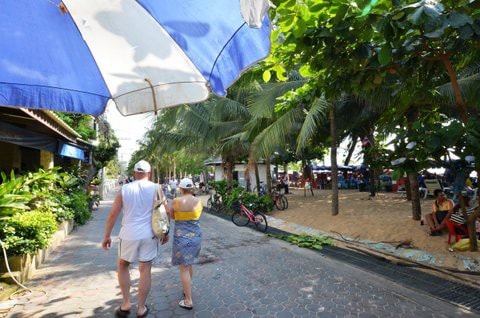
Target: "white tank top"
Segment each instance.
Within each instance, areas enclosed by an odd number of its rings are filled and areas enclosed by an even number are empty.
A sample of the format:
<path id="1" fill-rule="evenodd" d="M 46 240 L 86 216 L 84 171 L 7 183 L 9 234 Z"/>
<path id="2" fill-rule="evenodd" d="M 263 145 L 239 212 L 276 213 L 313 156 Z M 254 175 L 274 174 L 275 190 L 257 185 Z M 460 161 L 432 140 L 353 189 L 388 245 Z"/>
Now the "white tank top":
<path id="1" fill-rule="evenodd" d="M 158 185 L 148 180 L 138 180 L 124 185 L 121 190 L 122 196 L 122 209 L 123 215 L 121 224 L 122 226 L 119 234 L 119 238 L 125 240 L 138 240 L 150 238 L 154 236 L 151 224 L 151 218 L 154 196 L 157 190 Z"/>

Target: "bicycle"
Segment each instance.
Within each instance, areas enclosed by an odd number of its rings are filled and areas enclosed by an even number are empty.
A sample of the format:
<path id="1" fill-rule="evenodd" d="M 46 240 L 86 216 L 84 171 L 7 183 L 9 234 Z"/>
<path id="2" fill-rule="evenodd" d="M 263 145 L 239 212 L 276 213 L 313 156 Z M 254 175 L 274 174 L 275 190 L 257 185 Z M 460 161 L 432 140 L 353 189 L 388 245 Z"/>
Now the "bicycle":
<path id="1" fill-rule="evenodd" d="M 264 233 L 268 230 L 268 225 L 266 217 L 263 213 L 254 211 L 246 207 L 243 203 L 240 198 L 232 206 L 234 210 L 231 218 L 233 223 L 238 226 L 247 226 L 251 222 L 255 224 L 256 229 Z"/>
<path id="2" fill-rule="evenodd" d="M 272 189 L 272 193 L 271 196 L 273 201 L 275 205 L 278 210 L 284 210 L 288 208 L 288 200 L 285 195 L 277 191 L 276 189 Z"/>
<path id="3" fill-rule="evenodd" d="M 214 194 L 212 193 L 207 201 L 207 207 L 211 210 L 217 212 L 221 211 L 223 208 L 223 204 L 221 200 L 221 196 L 220 195 L 216 193 Z"/>

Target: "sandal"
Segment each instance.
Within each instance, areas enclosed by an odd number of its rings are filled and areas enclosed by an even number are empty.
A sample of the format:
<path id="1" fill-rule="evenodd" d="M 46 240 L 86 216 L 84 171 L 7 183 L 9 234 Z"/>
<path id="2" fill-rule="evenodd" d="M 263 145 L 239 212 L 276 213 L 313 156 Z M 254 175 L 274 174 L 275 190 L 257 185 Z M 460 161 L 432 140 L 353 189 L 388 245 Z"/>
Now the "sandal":
<path id="1" fill-rule="evenodd" d="M 121 309 L 121 306 L 117 307 L 119 308 L 116 308 L 115 312 L 115 316 L 118 317 L 126 317 L 130 314 L 130 310 L 125 310 Z"/>
<path id="2" fill-rule="evenodd" d="M 140 314 L 142 315 L 137 314 L 137 318 L 142 318 L 147 316 L 149 312 L 149 309 L 147 305 L 145 305 L 145 310 L 143 314 Z"/>
<path id="3" fill-rule="evenodd" d="M 180 307 L 188 310 L 192 310 L 193 309 L 193 305 L 190 306 L 186 305 L 185 300 L 181 300 L 179 303 L 179 305 Z"/>

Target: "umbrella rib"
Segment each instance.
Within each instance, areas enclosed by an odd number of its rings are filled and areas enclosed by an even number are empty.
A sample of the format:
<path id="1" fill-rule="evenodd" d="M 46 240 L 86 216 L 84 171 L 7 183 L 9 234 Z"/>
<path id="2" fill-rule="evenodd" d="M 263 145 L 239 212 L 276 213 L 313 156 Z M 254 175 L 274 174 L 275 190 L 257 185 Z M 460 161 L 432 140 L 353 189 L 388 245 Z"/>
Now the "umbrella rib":
<path id="1" fill-rule="evenodd" d="M 232 40 L 235 36 L 246 24 L 246 22 L 244 22 L 230 37 L 225 43 L 224 45 L 217 55 L 213 64 L 211 68 L 208 80 L 208 82 L 210 82 L 214 67 L 215 67 L 220 56 L 224 51 L 226 47 Z"/>
<path id="2" fill-rule="evenodd" d="M 157 104 L 155 91 L 153 86 L 151 82 L 148 78 L 143 79 L 147 82 L 150 87 L 152 94 L 153 103 L 154 109 L 154 115 L 157 116 Z"/>

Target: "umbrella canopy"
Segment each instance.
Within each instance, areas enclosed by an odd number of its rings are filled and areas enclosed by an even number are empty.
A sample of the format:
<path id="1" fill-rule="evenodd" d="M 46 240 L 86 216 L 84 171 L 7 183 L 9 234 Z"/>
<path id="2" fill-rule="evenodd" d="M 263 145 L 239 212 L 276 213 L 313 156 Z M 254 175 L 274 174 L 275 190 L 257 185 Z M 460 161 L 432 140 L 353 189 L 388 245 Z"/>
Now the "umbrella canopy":
<path id="1" fill-rule="evenodd" d="M 198 102 L 206 99 L 211 91 L 219 95 L 226 95 L 225 89 L 236 80 L 244 69 L 267 56 L 270 48 L 270 23 L 266 15 L 258 29 L 249 27 L 241 16 L 239 0 L 161 0 L 62 0 L 1 0 L 0 25 L 0 105 L 54 110 L 58 111 L 84 113 L 96 116 L 103 113 L 108 102 L 113 101 L 122 114 L 127 115 L 147 112 L 179 104 Z"/>

